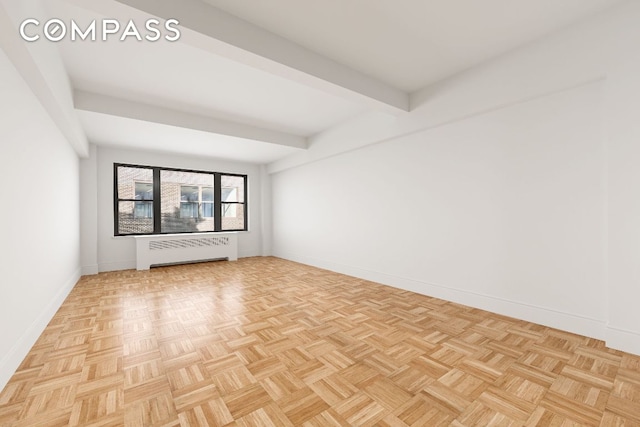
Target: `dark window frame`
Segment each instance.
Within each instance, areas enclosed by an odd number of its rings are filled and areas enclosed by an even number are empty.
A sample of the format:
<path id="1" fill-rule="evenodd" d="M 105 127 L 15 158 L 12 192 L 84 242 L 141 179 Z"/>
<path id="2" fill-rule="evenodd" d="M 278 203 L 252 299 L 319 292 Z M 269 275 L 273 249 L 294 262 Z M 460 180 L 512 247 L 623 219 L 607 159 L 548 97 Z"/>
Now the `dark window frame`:
<path id="1" fill-rule="evenodd" d="M 122 163 L 114 163 L 113 172 L 114 227 L 114 236 L 164 235 L 171 234 L 194 234 L 228 232 L 244 231 L 248 231 L 248 175 L 232 173 L 207 171 L 188 169 L 163 167 Z M 214 207 L 214 231 L 161 232 L 161 185 L 160 178 L 162 170 L 169 171 L 208 174 L 213 176 L 214 183 L 213 187 L 214 197 L 212 202 Z M 125 198 L 118 198 L 118 167 L 127 167 L 134 168 L 149 169 L 153 171 L 153 212 L 153 218 L 154 222 L 153 231 L 148 233 L 119 233 L 119 203 L 128 201 L 135 202 L 140 200 Z M 223 230 L 222 225 L 223 206 L 229 202 L 222 202 L 222 190 L 221 186 L 222 176 L 230 176 L 243 178 L 244 186 L 244 202 L 235 202 L 235 204 L 239 204 L 244 206 L 244 228 Z"/>

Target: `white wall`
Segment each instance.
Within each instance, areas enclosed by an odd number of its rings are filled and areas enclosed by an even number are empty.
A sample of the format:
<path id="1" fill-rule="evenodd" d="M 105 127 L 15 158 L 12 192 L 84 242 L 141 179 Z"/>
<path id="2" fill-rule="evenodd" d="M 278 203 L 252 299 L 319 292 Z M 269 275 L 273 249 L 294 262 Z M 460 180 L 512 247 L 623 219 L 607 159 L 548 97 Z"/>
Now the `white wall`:
<path id="1" fill-rule="evenodd" d="M 606 340 L 610 347 L 640 354 L 640 221 L 640 51 L 636 46 L 640 36 L 640 2 L 629 1 L 612 10 L 467 71 L 412 95 L 413 112 L 396 118 L 377 114 L 366 115 L 313 137 L 309 151 L 269 165 L 273 184 L 273 254 Z"/>
<path id="2" fill-rule="evenodd" d="M 273 175 L 275 255 L 345 272 L 420 292 L 546 324 L 561 322 L 565 329 L 604 338 L 605 308 L 601 302 L 605 294 L 604 279 L 604 170 L 600 107 L 602 83 L 593 83 L 362 149 Z"/>
<path id="3" fill-rule="evenodd" d="M 426 129 L 457 121 L 463 118 L 511 105 L 604 78 L 611 69 L 611 53 L 619 49 L 616 31 L 620 28 L 620 16 L 634 16 L 634 11 L 627 10 L 638 4 L 630 3 L 628 7 L 610 11 L 541 39 L 411 94 L 411 113 L 393 116 L 377 112 L 362 115 L 311 137 L 308 149 L 270 164 L 268 170 L 273 173 L 368 145 Z"/>
<path id="4" fill-rule="evenodd" d="M 0 0 L 0 47 L 18 70 L 32 92 L 66 139 L 75 149 L 78 155 L 86 157 L 88 150 L 88 142 L 73 107 L 72 89 L 70 81 L 55 43 L 27 43 L 20 37 L 18 29 L 23 20 L 27 17 L 37 19 L 41 22 L 48 20 L 53 15 L 46 9 L 49 5 L 47 0 L 32 0 L 26 1 Z"/>
<path id="5" fill-rule="evenodd" d="M 75 152 L 45 111 L 5 54 L 0 50 L 0 134 L 2 138 L 0 145 L 0 158 L 4 161 L 0 173 L 0 193 L 3 205 L 0 211 L 0 222 L 3 226 L 1 242 L 0 270 L 3 274 L 0 289 L 0 389 L 4 386 L 80 276 L 79 249 L 79 181 L 78 161 Z"/>
<path id="6" fill-rule="evenodd" d="M 81 254 L 80 259 L 83 275 L 90 275 L 99 273 L 98 264 L 98 249 L 97 245 L 98 215 L 98 203 L 97 190 L 98 186 L 97 177 L 97 147 L 91 143 L 88 149 L 89 157 L 80 159 L 80 211 L 81 218 L 80 229 L 80 240 Z"/>
<path id="7" fill-rule="evenodd" d="M 126 236 L 114 237 L 113 204 L 113 163 L 123 163 L 244 174 L 248 175 L 249 232 L 238 232 L 238 257 L 259 256 L 263 254 L 262 242 L 261 191 L 261 179 L 260 166 L 223 160 L 180 156 L 163 153 L 129 150 L 100 146 L 96 148 L 92 147 L 91 156 L 87 159 L 82 160 L 81 179 L 86 182 L 96 181 L 95 202 L 87 202 L 88 199 L 83 199 L 82 214 L 85 221 L 93 222 L 95 217 L 96 227 L 92 230 L 89 226 L 83 234 L 83 253 L 90 253 L 95 250 L 95 257 L 83 258 L 83 269 L 87 272 L 120 270 L 135 268 L 135 239 Z M 83 197 L 88 196 L 83 191 Z"/>
<path id="8" fill-rule="evenodd" d="M 262 256 L 272 256 L 272 208 L 271 177 L 268 173 L 266 165 L 260 165 L 261 191 L 262 204 L 260 210 L 262 222 Z"/>
<path id="9" fill-rule="evenodd" d="M 640 2 L 630 2 L 617 24 L 615 44 L 607 51 L 610 56 L 610 64 L 607 77 L 604 109 L 606 118 L 605 125 L 607 144 L 608 190 L 607 208 L 608 245 L 606 249 L 608 256 L 608 306 L 609 318 L 607 343 L 614 347 L 640 354 L 640 310 L 638 304 L 640 300 L 640 50 L 637 45 L 640 38 Z"/>

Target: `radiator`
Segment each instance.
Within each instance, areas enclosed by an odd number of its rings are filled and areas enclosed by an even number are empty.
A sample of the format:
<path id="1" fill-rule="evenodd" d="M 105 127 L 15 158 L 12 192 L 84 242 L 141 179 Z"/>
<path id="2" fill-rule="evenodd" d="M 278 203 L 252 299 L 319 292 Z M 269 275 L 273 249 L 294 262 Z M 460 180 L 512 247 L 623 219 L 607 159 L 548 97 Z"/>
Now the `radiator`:
<path id="1" fill-rule="evenodd" d="M 147 270 L 154 265 L 160 265 L 219 259 L 237 260 L 237 233 L 207 233 L 203 234 L 181 235 L 171 235 L 135 236 L 136 244 L 136 270 Z"/>

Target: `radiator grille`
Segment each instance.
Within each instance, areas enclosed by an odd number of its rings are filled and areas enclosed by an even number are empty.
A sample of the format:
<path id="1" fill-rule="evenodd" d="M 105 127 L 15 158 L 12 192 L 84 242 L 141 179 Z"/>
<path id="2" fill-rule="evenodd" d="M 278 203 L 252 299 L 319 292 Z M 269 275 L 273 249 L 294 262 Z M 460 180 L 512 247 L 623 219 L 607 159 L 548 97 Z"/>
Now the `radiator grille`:
<path id="1" fill-rule="evenodd" d="M 229 245 L 229 237 L 208 237 L 206 238 L 185 239 L 175 240 L 161 240 L 149 242 L 149 250 L 156 250 L 175 249 L 201 247 L 216 246 L 225 246 Z"/>

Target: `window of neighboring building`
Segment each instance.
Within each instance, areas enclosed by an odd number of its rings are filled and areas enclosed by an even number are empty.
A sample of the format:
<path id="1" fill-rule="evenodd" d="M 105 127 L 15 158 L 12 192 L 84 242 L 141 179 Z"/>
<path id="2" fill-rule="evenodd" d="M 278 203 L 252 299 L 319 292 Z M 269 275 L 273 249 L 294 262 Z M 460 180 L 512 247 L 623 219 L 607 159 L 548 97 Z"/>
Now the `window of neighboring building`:
<path id="1" fill-rule="evenodd" d="M 180 218 L 198 218 L 199 196 L 199 186 L 181 186 Z"/>
<path id="2" fill-rule="evenodd" d="M 214 218 L 214 187 L 201 187 L 201 194 L 200 201 L 201 205 L 202 217 L 207 218 Z"/>
<path id="3" fill-rule="evenodd" d="M 134 214 L 134 218 L 153 218 L 153 184 L 151 183 L 135 182 L 135 193 Z"/>
<path id="4" fill-rule="evenodd" d="M 181 186 L 180 218 L 214 218 L 214 191 L 213 187 L 205 186 Z"/>
<path id="5" fill-rule="evenodd" d="M 246 204 L 245 196 L 247 185 L 247 175 L 237 175 L 214 172 L 194 171 L 145 166 L 114 164 L 114 225 L 115 235 L 210 232 L 215 231 L 247 231 Z"/>

